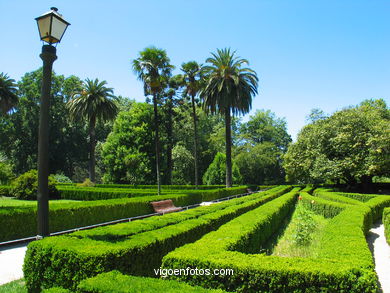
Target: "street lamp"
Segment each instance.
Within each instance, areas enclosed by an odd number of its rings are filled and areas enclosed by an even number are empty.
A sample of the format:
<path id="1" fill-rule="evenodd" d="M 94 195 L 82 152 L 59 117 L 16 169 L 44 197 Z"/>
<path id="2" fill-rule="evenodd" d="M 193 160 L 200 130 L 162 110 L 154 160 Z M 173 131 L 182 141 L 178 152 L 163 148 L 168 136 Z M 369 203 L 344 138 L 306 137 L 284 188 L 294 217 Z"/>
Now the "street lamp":
<path id="1" fill-rule="evenodd" d="M 37 196 L 38 202 L 38 236 L 43 237 L 50 235 L 49 228 L 49 192 L 48 187 L 49 165 L 48 159 L 49 155 L 49 123 L 50 101 L 51 80 L 52 68 L 53 62 L 57 59 L 56 52 L 56 48 L 52 44 L 60 42 L 65 31 L 69 23 L 63 19 L 59 13 L 57 8 L 52 7 L 50 11 L 35 19 L 37 22 L 41 40 L 48 44 L 43 45 L 40 57 L 43 61 L 43 73 L 41 93 L 40 108 L 39 134 L 38 143 L 38 192 Z"/>

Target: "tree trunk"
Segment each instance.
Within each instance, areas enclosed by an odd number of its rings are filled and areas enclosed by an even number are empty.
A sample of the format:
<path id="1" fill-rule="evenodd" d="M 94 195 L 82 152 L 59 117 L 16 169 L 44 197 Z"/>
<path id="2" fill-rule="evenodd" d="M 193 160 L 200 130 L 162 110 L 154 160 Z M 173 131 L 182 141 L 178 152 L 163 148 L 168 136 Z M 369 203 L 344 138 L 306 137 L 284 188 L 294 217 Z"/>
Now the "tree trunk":
<path id="1" fill-rule="evenodd" d="M 232 141 L 231 136 L 231 124 L 230 107 L 226 107 L 228 108 L 225 111 L 225 127 L 226 147 L 226 187 L 228 188 L 232 186 L 232 169 L 231 148 Z"/>
<path id="2" fill-rule="evenodd" d="M 157 94 L 153 94 L 154 115 L 155 129 L 155 141 L 156 161 L 156 175 L 158 191 L 158 195 L 160 195 L 161 190 L 160 175 L 160 155 L 159 136 L 159 124 L 158 117 L 157 98 Z"/>
<path id="3" fill-rule="evenodd" d="M 197 190 L 198 188 L 199 183 L 198 166 L 198 138 L 197 123 L 197 119 L 195 103 L 195 97 L 196 96 L 192 95 L 192 109 L 194 128 L 194 157 L 195 185 Z"/>
<path id="4" fill-rule="evenodd" d="M 171 185 L 172 183 L 172 174 L 173 164 L 172 159 L 173 139 L 173 111 L 173 106 L 172 97 L 170 97 L 168 103 L 168 117 L 167 134 L 168 138 L 167 153 L 167 184 Z"/>
<path id="5" fill-rule="evenodd" d="M 90 143 L 90 152 L 89 171 L 89 177 L 90 181 L 95 182 L 95 169 L 96 161 L 95 154 L 96 142 L 95 133 L 96 117 L 92 117 L 90 123 L 89 131 Z"/>

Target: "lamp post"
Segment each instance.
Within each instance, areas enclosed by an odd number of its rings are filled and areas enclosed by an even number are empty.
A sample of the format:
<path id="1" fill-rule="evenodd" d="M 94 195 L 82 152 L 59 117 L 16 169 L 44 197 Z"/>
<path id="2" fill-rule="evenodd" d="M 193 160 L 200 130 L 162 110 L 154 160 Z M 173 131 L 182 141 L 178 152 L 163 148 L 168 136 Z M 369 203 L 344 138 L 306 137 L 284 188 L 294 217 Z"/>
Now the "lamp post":
<path id="1" fill-rule="evenodd" d="M 38 191 L 37 195 L 38 203 L 38 236 L 43 237 L 50 235 L 49 228 L 49 191 L 48 187 L 49 165 L 48 159 L 49 157 L 49 126 L 50 104 L 51 78 L 53 62 L 57 59 L 56 52 L 56 48 L 51 44 L 59 43 L 69 23 L 63 19 L 59 13 L 57 8 L 52 7 L 50 11 L 35 19 L 37 22 L 41 40 L 47 43 L 42 48 L 42 52 L 40 56 L 43 62 L 43 72 L 41 93 L 40 106 L 39 136 L 38 141 Z"/>

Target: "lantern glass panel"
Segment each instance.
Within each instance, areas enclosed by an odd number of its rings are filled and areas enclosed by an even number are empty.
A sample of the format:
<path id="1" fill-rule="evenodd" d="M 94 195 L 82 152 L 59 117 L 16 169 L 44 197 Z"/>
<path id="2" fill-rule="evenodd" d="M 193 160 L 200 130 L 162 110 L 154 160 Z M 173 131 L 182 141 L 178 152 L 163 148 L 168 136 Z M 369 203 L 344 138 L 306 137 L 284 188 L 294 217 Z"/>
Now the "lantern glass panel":
<path id="1" fill-rule="evenodd" d="M 49 42 L 50 38 L 50 32 L 51 16 L 39 19 L 38 23 L 40 35 L 41 39 L 47 42 Z"/>
<path id="2" fill-rule="evenodd" d="M 55 17 L 52 17 L 52 26 L 51 35 L 54 39 L 53 42 L 59 42 L 61 39 L 67 27 L 67 24 Z"/>

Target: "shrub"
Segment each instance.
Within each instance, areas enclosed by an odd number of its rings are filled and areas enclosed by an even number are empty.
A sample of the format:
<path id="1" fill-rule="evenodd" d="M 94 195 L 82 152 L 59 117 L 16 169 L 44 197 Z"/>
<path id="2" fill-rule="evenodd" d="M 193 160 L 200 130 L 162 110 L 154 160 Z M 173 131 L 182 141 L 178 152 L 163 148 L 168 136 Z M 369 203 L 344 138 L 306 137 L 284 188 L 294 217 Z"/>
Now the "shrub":
<path id="1" fill-rule="evenodd" d="M 10 190 L 11 192 L 11 187 L 9 186 L 4 185 L 0 185 L 0 197 L 4 196 L 7 197 L 11 196 Z"/>
<path id="2" fill-rule="evenodd" d="M 217 153 L 212 163 L 211 163 L 206 171 L 203 176 L 203 182 L 208 185 L 217 184 L 223 184 L 226 180 L 226 155 L 222 153 Z M 236 183 L 241 183 L 242 179 L 241 175 L 237 166 L 233 161 L 232 170 L 232 174 L 233 182 Z"/>
<path id="3" fill-rule="evenodd" d="M 8 185 L 15 177 L 15 176 L 12 170 L 12 166 L 9 164 L 5 162 L 0 161 L 0 185 L 5 184 L 3 185 Z"/>
<path id="4" fill-rule="evenodd" d="M 320 197 L 326 199 L 337 202 L 348 204 L 357 205 L 362 204 L 362 202 L 358 200 L 352 198 L 346 197 L 341 194 L 333 192 L 329 191 L 331 190 L 319 188 L 314 191 L 314 196 Z"/>
<path id="5" fill-rule="evenodd" d="M 55 175 L 51 175 L 56 183 L 58 184 L 59 183 L 72 183 L 72 180 L 68 177 L 63 174 L 53 174 Z"/>
<path id="6" fill-rule="evenodd" d="M 38 182 L 38 174 L 37 170 L 31 170 L 21 175 L 16 179 L 12 183 L 11 195 L 19 199 L 30 200 L 37 200 Z M 54 179 L 50 175 L 48 181 L 49 195 L 50 198 L 58 198 L 58 191 L 55 185 Z"/>
<path id="7" fill-rule="evenodd" d="M 75 233 L 64 236 L 52 237 L 30 243 L 25 257 L 24 272 L 27 286 L 31 292 L 39 289 L 41 285 L 45 287 L 58 286 L 74 289 L 78 282 L 84 279 L 106 271 L 117 269 L 123 273 L 136 275 L 153 276 L 153 268 L 158 268 L 164 255 L 170 251 L 186 243 L 195 241 L 205 234 L 233 218 L 277 197 L 291 187 L 281 187 L 265 193 L 249 195 L 248 198 L 239 198 L 207 207 L 190 210 L 176 214 L 170 214 L 145 221 L 137 221 L 99 229 L 99 233 L 94 230 Z M 185 219 L 189 214 L 194 216 Z M 156 230 L 150 230 L 154 225 Z"/>
<path id="8" fill-rule="evenodd" d="M 324 199 L 320 197 L 313 196 L 305 192 L 300 192 L 300 198 L 305 206 L 314 212 L 323 216 L 327 218 L 331 218 L 337 215 L 346 208 L 348 207 L 348 205 L 344 203 L 330 201 L 326 199 Z"/>
<path id="9" fill-rule="evenodd" d="M 95 185 L 94 181 L 93 183 L 89 178 L 86 178 L 83 183 L 80 183 L 76 184 L 76 186 L 81 187 L 94 187 Z"/>
<path id="10" fill-rule="evenodd" d="M 311 241 L 311 236 L 316 227 L 312 214 L 305 210 L 301 209 L 299 204 L 298 202 L 297 211 L 296 209 L 297 215 L 297 225 L 294 232 L 293 236 L 293 240 L 295 244 L 299 246 L 304 245 L 308 245 Z"/>
<path id="11" fill-rule="evenodd" d="M 210 290 L 197 286 L 193 287 L 185 283 L 169 280 L 163 280 L 154 278 L 138 277 L 121 274 L 119 271 L 111 271 L 111 272 L 99 274 L 95 277 L 84 280 L 78 285 L 78 292 L 89 293 L 101 293 L 105 292 L 128 293 L 150 293 L 159 292 L 180 293 L 184 292 L 193 293 L 205 293 L 210 292 L 219 293 L 226 292 L 221 290 Z"/>
<path id="12" fill-rule="evenodd" d="M 390 208 L 385 208 L 383 212 L 382 220 L 384 225 L 385 232 L 385 236 L 388 244 L 390 245 Z"/>

